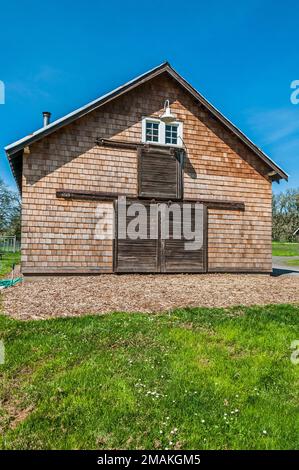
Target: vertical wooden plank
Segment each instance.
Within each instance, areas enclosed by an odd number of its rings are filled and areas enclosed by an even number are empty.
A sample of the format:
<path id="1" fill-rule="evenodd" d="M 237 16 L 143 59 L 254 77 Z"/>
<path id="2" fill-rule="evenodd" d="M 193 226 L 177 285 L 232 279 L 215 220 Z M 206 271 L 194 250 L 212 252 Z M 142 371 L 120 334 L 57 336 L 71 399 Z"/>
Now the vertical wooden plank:
<path id="1" fill-rule="evenodd" d="M 208 208 L 206 204 L 204 206 L 203 222 L 203 226 L 204 246 L 204 272 L 207 273 L 208 271 Z"/>
<path id="2" fill-rule="evenodd" d="M 159 204 L 157 204 L 157 222 L 158 226 L 157 231 L 157 238 L 158 236 L 157 243 L 157 271 L 158 273 L 162 272 L 162 263 L 161 244 L 161 216 L 159 206 Z"/>
<path id="3" fill-rule="evenodd" d="M 184 169 L 185 161 L 186 151 L 184 148 L 181 152 L 181 198 L 183 201 L 184 197 Z"/>
<path id="4" fill-rule="evenodd" d="M 158 210 L 159 216 L 158 222 L 159 224 L 159 237 L 158 244 L 160 251 L 160 270 L 161 274 L 166 272 L 165 267 L 165 240 L 162 239 L 162 224 L 164 224 L 164 216 L 165 218 L 164 209 L 162 212 L 161 207 L 161 206 L 159 203 L 159 212 Z M 164 208 L 164 204 L 162 207 Z"/>
<path id="5" fill-rule="evenodd" d="M 138 147 L 137 150 L 137 195 L 140 196 L 142 189 L 141 184 L 142 166 L 142 151 L 140 147 Z"/>
<path id="6" fill-rule="evenodd" d="M 177 160 L 176 170 L 177 172 L 177 198 L 182 200 L 183 196 L 183 153 L 184 153 L 182 149 L 175 149 L 175 156 Z"/>
<path id="7" fill-rule="evenodd" d="M 116 199 L 113 203 L 114 213 L 114 231 L 113 250 L 113 272 L 117 272 L 118 262 L 117 264 L 118 254 L 118 249 L 117 251 L 118 245 L 118 202 Z"/>

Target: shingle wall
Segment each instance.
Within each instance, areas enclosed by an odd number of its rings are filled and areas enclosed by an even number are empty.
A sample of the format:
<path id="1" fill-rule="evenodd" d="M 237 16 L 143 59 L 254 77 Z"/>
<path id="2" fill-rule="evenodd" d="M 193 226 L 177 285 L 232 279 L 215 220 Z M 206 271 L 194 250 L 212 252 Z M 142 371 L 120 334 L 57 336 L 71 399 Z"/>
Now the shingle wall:
<path id="1" fill-rule="evenodd" d="M 169 77 L 160 76 L 72 123 L 31 146 L 29 155 L 24 155 L 23 162 L 22 268 L 24 273 L 71 272 L 113 272 L 113 244 L 111 240 L 98 240 L 95 236 L 96 226 L 99 222 L 98 211 L 107 211 L 107 225 L 113 226 L 113 203 L 89 201 L 65 200 L 56 198 L 56 190 L 73 189 L 107 192 L 117 192 L 137 197 L 137 157 L 135 151 L 100 147 L 94 143 L 97 137 L 141 142 L 141 120 L 143 116 L 159 116 L 163 109 L 164 100 L 169 98 L 173 111 L 183 123 L 183 136 L 187 154 L 184 171 L 184 195 L 188 197 L 205 198 L 229 201 L 244 201 L 246 212 L 209 209 L 208 249 L 209 271 L 236 270 L 271 271 L 271 182 L 264 176 L 268 169 L 250 150 L 200 106 Z"/>

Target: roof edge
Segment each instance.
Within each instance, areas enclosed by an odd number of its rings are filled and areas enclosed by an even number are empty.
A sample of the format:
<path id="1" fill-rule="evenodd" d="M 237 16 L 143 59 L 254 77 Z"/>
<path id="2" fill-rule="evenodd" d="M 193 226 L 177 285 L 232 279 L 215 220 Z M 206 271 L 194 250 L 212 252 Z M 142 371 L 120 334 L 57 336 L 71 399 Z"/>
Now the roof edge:
<path id="1" fill-rule="evenodd" d="M 180 75 L 171 67 L 169 66 L 171 71 L 171 75 L 183 85 L 190 93 L 216 117 L 225 125 L 236 135 L 255 153 L 266 163 L 284 179 L 288 181 L 288 174 L 283 170 L 263 151 L 258 147 L 236 126 L 227 118 L 213 105 L 205 98 L 186 80 Z"/>
<path id="2" fill-rule="evenodd" d="M 122 85 L 105 94 L 98 98 L 50 123 L 50 124 L 37 130 L 23 138 L 8 145 L 4 149 L 8 156 L 13 154 L 30 144 L 37 141 L 58 129 L 81 117 L 106 103 L 111 100 L 121 95 L 147 80 L 167 70 L 170 66 L 168 62 L 163 62 L 163 63 L 148 71 L 143 74 L 138 76 Z"/>
<path id="3" fill-rule="evenodd" d="M 267 155 L 258 147 L 239 129 L 204 97 L 186 80 L 173 69 L 170 64 L 166 61 L 141 75 L 135 78 L 81 107 L 49 124 L 49 125 L 41 128 L 29 135 L 15 142 L 8 145 L 4 148 L 8 157 L 10 157 L 29 145 L 43 138 L 62 127 L 85 115 L 103 105 L 129 91 L 160 74 L 166 72 L 171 76 L 195 98 L 199 102 L 204 106 L 240 139 L 275 172 L 276 179 L 283 179 L 288 180 L 288 174 L 283 170 Z"/>

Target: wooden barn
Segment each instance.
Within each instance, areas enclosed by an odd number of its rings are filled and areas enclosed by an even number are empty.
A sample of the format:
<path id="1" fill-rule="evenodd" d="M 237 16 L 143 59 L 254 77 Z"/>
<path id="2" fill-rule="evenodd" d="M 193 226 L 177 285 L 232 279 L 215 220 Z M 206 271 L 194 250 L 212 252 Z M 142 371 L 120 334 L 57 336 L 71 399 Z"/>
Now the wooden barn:
<path id="1" fill-rule="evenodd" d="M 162 273 L 175 272 L 259 272 L 268 273 L 272 271 L 271 241 L 271 183 L 287 177 L 286 173 L 280 168 L 202 96 L 166 62 L 81 108 L 54 122 L 49 122 L 49 113 L 44 113 L 44 126 L 32 134 L 10 145 L 5 148 L 13 172 L 22 195 L 22 271 L 24 275 L 121 273 L 142 272 Z M 203 239 L 200 248 L 190 251 L 185 249 L 185 239 L 161 238 L 160 224 L 164 221 L 158 207 L 175 202 L 179 208 L 188 202 L 192 210 L 199 203 L 203 209 Z M 146 208 L 150 205 L 158 208 L 158 229 L 156 238 L 134 239 L 119 236 L 118 225 L 119 200 L 125 196 L 127 205 L 138 202 Z M 104 216 L 104 229 L 110 236 L 101 237 L 97 230 Z"/>

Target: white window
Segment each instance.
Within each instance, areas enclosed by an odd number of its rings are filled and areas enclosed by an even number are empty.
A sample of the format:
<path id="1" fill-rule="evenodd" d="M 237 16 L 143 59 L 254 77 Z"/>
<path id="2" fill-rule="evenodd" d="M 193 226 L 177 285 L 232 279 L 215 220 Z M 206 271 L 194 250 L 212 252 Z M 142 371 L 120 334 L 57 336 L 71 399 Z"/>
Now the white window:
<path id="1" fill-rule="evenodd" d="M 157 122 L 149 121 L 147 119 L 146 124 L 146 141 L 149 142 L 159 142 L 159 124 L 161 123 Z"/>
<path id="2" fill-rule="evenodd" d="M 182 126 L 182 122 L 173 122 L 170 124 L 166 124 L 162 121 L 158 119 L 154 118 L 148 118 L 144 117 L 142 120 L 142 142 L 154 143 L 162 145 L 177 146 L 181 147 L 183 145 Z"/>
<path id="3" fill-rule="evenodd" d="M 166 124 L 165 127 L 165 143 L 168 144 L 177 145 L 178 143 L 178 124 Z"/>

